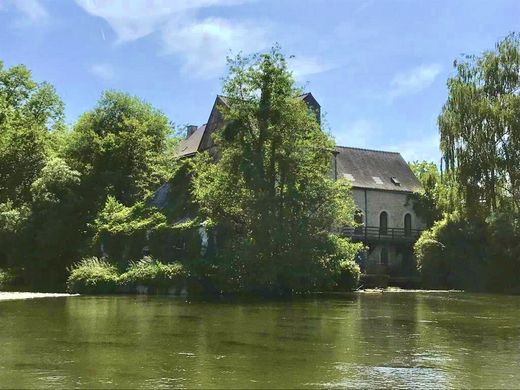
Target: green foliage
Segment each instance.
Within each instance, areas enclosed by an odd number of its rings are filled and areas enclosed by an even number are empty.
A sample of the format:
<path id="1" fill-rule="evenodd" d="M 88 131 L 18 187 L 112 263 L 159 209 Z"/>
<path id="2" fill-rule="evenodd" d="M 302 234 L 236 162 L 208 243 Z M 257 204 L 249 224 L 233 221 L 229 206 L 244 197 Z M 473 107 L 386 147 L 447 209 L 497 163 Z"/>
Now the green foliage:
<path id="1" fill-rule="evenodd" d="M 492 212 L 497 211 L 519 213 L 520 207 L 520 112 L 520 35 L 512 34 L 496 44 L 495 51 L 484 52 L 481 56 L 467 56 L 461 61 L 455 61 L 456 75 L 448 80 L 449 96 L 438 119 L 441 137 L 441 148 L 448 168 L 455 176 L 456 189 L 460 192 L 463 208 L 470 214 L 478 214 L 484 218 Z"/>
<path id="2" fill-rule="evenodd" d="M 0 291 L 5 288 L 9 286 L 13 281 L 14 279 L 14 275 L 9 270 L 0 268 Z"/>
<path id="3" fill-rule="evenodd" d="M 341 269 L 338 281 L 338 285 L 342 290 L 351 291 L 355 290 L 358 287 L 361 274 L 360 267 L 355 261 L 351 260 L 345 260 L 340 262 L 340 269 Z"/>
<path id="4" fill-rule="evenodd" d="M 63 159 L 51 158 L 43 168 L 38 179 L 33 182 L 31 186 L 32 199 L 30 216 L 23 234 L 19 235 L 18 253 L 16 254 L 17 262 L 25 267 L 27 281 L 37 288 L 50 289 L 65 285 L 66 269 L 78 255 L 78 250 L 82 245 L 84 239 L 85 221 L 82 217 L 81 211 L 80 174 L 68 166 Z"/>
<path id="5" fill-rule="evenodd" d="M 91 205 L 101 205 L 110 194 L 123 204 L 129 205 L 142 200 L 167 179 L 171 171 L 173 155 L 165 154 L 170 150 L 167 138 L 172 130 L 167 118 L 160 112 L 147 103 L 123 93 L 110 91 L 104 93 L 98 104 L 93 110 L 82 115 L 74 127 L 67 143 L 65 153 L 72 166 L 84 175 L 82 190 Z"/>
<path id="6" fill-rule="evenodd" d="M 441 219 L 443 214 L 453 212 L 459 207 L 460 203 L 452 182 L 452 175 L 448 172 L 441 176 L 437 165 L 431 162 L 423 161 L 416 161 L 409 163 L 410 167 L 423 186 L 423 191 L 412 195 L 414 202 L 414 210 L 425 222 L 427 226 L 431 227 L 435 221 Z"/>
<path id="7" fill-rule="evenodd" d="M 135 287 L 141 285 L 154 289 L 158 292 L 168 292 L 168 288 L 182 288 L 186 282 L 187 274 L 182 264 L 178 263 L 173 263 L 165 264 L 150 257 L 145 257 L 137 262 L 131 263 L 127 271 L 120 276 L 120 283 L 127 286 Z"/>
<path id="8" fill-rule="evenodd" d="M 415 245 L 415 251 L 418 263 L 418 267 L 424 286 L 430 288 L 453 288 L 474 291 L 520 292 L 517 277 L 520 267 L 520 230 L 517 223 L 512 222 L 511 216 L 495 215 L 486 221 L 474 218 L 470 220 L 459 214 L 447 215 L 429 230 L 425 231 Z"/>
<path id="9" fill-rule="evenodd" d="M 319 288 L 330 282 L 339 271 L 339 260 L 334 254 L 335 246 L 331 243 L 330 232 L 352 221 L 355 208 L 347 181 L 335 181 L 330 177 L 333 142 L 321 129 L 316 116 L 302 100 L 283 56 L 275 47 L 270 53 L 235 58 L 229 62 L 230 73 L 223 83 L 227 104 L 220 107 L 225 122 L 224 127 L 213 136 L 218 146 L 218 156 L 216 160 L 208 154 L 201 154 L 193 161 L 193 196 L 199 205 L 203 219 L 208 219 L 216 225 L 220 251 L 214 263 L 221 269 L 216 273 L 226 275 L 226 288 L 270 293 L 275 292 L 306 291 Z"/>
<path id="10" fill-rule="evenodd" d="M 30 71 L 21 64 L 5 70 L 0 60 L 0 203 L 4 203 L 10 200 L 18 206 L 30 200 L 30 185 L 38 176 L 45 163 L 46 158 L 52 150 L 51 131 L 63 128 L 63 104 L 50 84 L 43 83 L 39 84 L 32 80 Z"/>
<path id="11" fill-rule="evenodd" d="M 70 268 L 70 274 L 67 281 L 67 288 L 69 292 L 74 293 L 98 294 L 107 293 L 111 293 L 115 292 L 119 281 L 119 276 L 116 267 L 105 260 L 94 257 L 89 257 L 82 260 Z"/>

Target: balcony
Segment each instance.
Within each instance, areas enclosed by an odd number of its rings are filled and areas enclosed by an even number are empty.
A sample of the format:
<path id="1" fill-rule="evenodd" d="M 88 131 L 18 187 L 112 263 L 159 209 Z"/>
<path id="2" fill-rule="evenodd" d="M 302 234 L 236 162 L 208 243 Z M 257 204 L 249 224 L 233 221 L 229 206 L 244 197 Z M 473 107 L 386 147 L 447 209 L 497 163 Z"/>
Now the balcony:
<path id="1" fill-rule="evenodd" d="M 342 231 L 343 235 L 351 238 L 355 241 L 372 242 L 407 242 L 411 243 L 416 241 L 422 232 L 423 230 L 416 229 L 394 228 L 389 227 L 385 229 L 375 226 L 360 226 L 358 227 L 345 227 Z"/>

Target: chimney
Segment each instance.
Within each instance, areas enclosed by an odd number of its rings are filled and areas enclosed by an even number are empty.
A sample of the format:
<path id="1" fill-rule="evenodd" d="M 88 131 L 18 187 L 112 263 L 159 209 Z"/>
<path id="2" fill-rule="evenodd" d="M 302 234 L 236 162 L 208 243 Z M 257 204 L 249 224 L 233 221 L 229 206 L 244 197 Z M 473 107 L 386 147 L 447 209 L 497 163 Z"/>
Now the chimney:
<path id="1" fill-rule="evenodd" d="M 186 138 L 189 138 L 198 128 L 198 126 L 194 125 L 188 125 L 186 128 Z"/>

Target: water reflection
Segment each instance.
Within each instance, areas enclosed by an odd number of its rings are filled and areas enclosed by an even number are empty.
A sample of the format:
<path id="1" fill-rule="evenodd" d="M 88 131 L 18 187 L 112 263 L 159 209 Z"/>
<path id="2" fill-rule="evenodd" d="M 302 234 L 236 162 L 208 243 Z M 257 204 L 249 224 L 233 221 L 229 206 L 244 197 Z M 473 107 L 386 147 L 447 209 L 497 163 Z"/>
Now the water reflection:
<path id="1" fill-rule="evenodd" d="M 366 294 L 320 299 L 298 299 L 282 302 L 186 302 L 180 299 L 161 297 L 80 297 L 4 302 L 0 304 L 0 387 L 72 387 L 105 388 L 218 387 L 225 388 L 248 387 L 374 387 L 411 388 L 516 387 L 519 379 L 520 298 L 452 293 L 392 293 L 388 294 Z"/>

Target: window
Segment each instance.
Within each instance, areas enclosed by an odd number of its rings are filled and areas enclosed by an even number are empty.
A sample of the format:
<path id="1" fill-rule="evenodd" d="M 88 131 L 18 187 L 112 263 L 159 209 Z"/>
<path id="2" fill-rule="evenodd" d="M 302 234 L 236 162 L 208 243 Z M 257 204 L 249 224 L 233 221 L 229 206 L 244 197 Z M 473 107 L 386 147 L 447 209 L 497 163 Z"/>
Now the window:
<path id="1" fill-rule="evenodd" d="M 388 232 L 388 215 L 386 211 L 382 211 L 380 215 L 379 232 L 381 234 L 382 234 L 386 235 Z"/>
<path id="2" fill-rule="evenodd" d="M 400 181 L 396 178 L 398 177 L 391 177 L 391 180 L 394 185 L 399 186 L 401 185 Z"/>
<path id="3" fill-rule="evenodd" d="M 388 251 L 388 247 L 384 246 L 381 248 L 380 259 L 380 263 L 385 266 L 389 265 L 388 264 L 388 260 L 389 256 Z"/>
<path id="4" fill-rule="evenodd" d="M 355 230 L 355 234 L 359 235 L 363 234 L 363 213 L 361 210 L 357 210 L 354 216 L 354 221 L 356 224 Z"/>
<path id="5" fill-rule="evenodd" d="M 404 218 L 404 233 L 406 237 L 412 236 L 411 235 L 412 225 L 412 221 L 411 214 L 407 213 Z"/>

